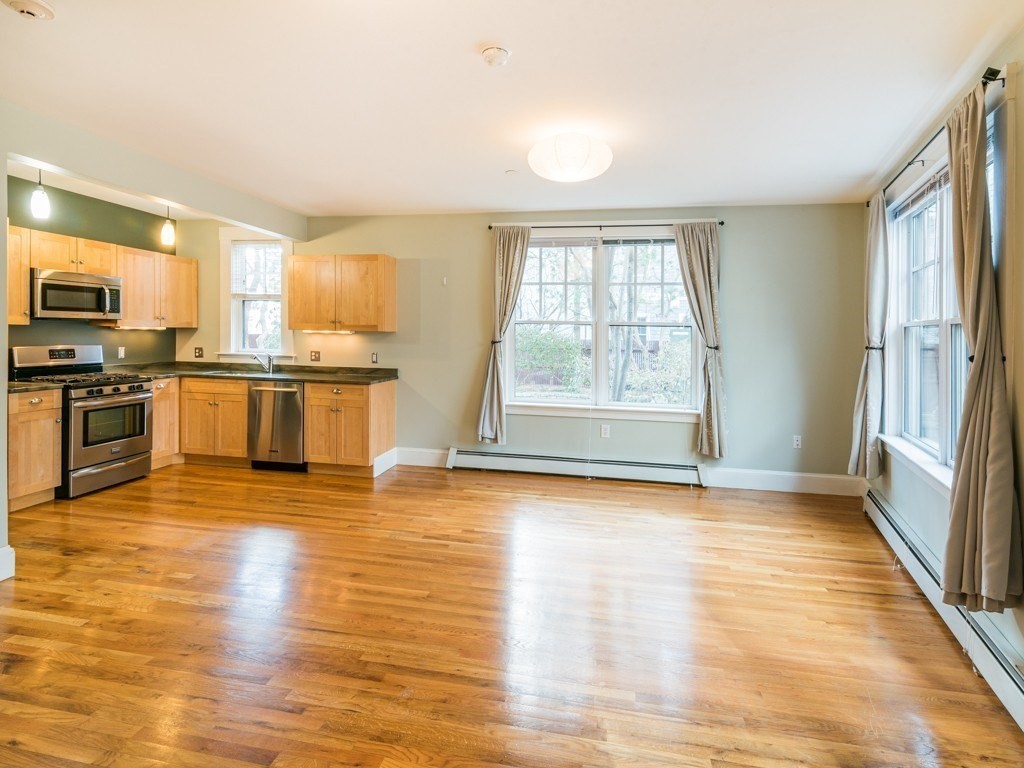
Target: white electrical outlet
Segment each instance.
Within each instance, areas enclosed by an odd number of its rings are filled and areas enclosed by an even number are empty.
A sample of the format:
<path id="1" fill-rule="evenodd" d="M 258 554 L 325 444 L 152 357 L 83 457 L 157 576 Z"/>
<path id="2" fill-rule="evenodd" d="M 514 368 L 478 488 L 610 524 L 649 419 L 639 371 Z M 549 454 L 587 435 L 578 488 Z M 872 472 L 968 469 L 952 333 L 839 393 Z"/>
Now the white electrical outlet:
<path id="1" fill-rule="evenodd" d="M 117 355 L 118 359 L 124 359 L 126 352 L 126 348 L 122 346 L 117 348 Z"/>
<path id="2" fill-rule="evenodd" d="M 371 355 L 371 363 L 373 364 L 377 364 L 378 362 L 378 355 L 376 352 L 372 352 Z"/>
<path id="3" fill-rule="evenodd" d="M 792 440 L 794 449 L 802 449 L 802 436 L 798 435 L 794 435 Z"/>
<path id="4" fill-rule="evenodd" d="M 610 425 L 606 424 L 600 424 L 600 438 L 610 438 Z"/>

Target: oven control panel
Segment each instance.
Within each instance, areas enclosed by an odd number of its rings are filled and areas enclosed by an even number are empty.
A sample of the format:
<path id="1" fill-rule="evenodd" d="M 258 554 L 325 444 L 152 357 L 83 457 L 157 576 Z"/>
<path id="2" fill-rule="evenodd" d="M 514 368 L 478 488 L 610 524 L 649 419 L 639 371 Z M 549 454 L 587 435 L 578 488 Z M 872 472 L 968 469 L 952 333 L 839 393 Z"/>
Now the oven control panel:
<path id="1" fill-rule="evenodd" d="M 85 397 L 105 397 L 122 396 L 126 395 L 146 392 L 152 390 L 152 381 L 144 381 L 146 382 L 125 383 L 113 385 L 84 387 L 76 388 L 70 391 L 69 398 L 73 400 Z"/>

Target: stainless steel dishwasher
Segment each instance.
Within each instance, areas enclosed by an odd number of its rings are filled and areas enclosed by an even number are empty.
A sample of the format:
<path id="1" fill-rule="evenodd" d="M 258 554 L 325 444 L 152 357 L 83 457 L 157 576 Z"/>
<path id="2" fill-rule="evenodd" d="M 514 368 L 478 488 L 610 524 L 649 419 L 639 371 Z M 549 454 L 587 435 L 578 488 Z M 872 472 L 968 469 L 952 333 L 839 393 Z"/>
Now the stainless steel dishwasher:
<path id="1" fill-rule="evenodd" d="M 249 384 L 248 417 L 248 458 L 254 462 L 269 462 L 296 465 L 303 463 L 303 384 L 296 382 L 282 382 L 251 380 Z"/>

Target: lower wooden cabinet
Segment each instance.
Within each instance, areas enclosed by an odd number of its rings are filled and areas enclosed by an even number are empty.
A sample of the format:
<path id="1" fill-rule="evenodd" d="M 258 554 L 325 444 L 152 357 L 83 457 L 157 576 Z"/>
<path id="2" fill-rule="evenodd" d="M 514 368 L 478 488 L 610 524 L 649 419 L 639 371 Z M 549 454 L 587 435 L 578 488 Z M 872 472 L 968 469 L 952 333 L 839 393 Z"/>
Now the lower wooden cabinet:
<path id="1" fill-rule="evenodd" d="M 180 396 L 179 380 L 175 378 L 154 379 L 153 386 L 153 435 L 152 462 L 153 468 L 158 468 L 174 462 L 174 458 L 180 454 L 179 420 Z"/>
<path id="2" fill-rule="evenodd" d="M 371 385 L 315 384 L 307 383 L 304 388 L 304 449 L 306 461 L 311 465 L 315 464 L 361 467 L 379 467 L 375 460 L 395 447 L 395 381 Z"/>
<path id="3" fill-rule="evenodd" d="M 8 487 L 9 509 L 13 511 L 53 498 L 55 486 L 60 485 L 62 432 L 61 390 L 9 394 L 8 449 Z"/>
<path id="4" fill-rule="evenodd" d="M 181 451 L 186 454 L 241 458 L 247 458 L 248 384 L 244 381 L 221 381 L 212 379 L 186 378 L 182 380 L 180 399 L 181 427 Z"/>

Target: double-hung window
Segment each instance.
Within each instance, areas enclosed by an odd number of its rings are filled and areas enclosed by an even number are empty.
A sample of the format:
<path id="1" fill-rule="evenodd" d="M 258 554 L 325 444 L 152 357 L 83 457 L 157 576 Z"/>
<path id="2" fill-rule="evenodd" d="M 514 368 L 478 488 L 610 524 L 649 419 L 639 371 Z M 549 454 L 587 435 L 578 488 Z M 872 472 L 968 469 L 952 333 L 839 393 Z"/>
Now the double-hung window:
<path id="1" fill-rule="evenodd" d="M 506 346 L 511 398 L 514 404 L 581 405 L 631 409 L 694 410 L 697 354 L 697 339 L 684 289 L 675 241 L 668 227 L 657 227 L 648 232 L 630 230 L 628 237 L 545 237 L 536 233 L 529 244 L 521 289 Z"/>
<path id="2" fill-rule="evenodd" d="M 896 333 L 891 350 L 898 380 L 898 405 L 894 410 L 896 424 L 890 419 L 889 432 L 896 432 L 930 454 L 940 463 L 953 466 L 969 365 L 967 345 L 959 313 L 953 272 L 951 191 L 948 168 L 940 171 L 894 210 L 890 241 L 894 251 L 896 272 L 895 295 Z M 987 174 L 991 222 L 994 230 L 1000 224 L 994 214 L 996 194 L 992 135 L 990 131 Z"/>
<path id="3" fill-rule="evenodd" d="M 247 354 L 261 352 L 277 355 L 291 355 L 291 334 L 286 327 L 287 294 L 286 275 L 286 259 L 291 253 L 291 243 L 276 239 L 261 239 L 257 233 L 239 228 L 221 228 L 221 354 Z"/>

